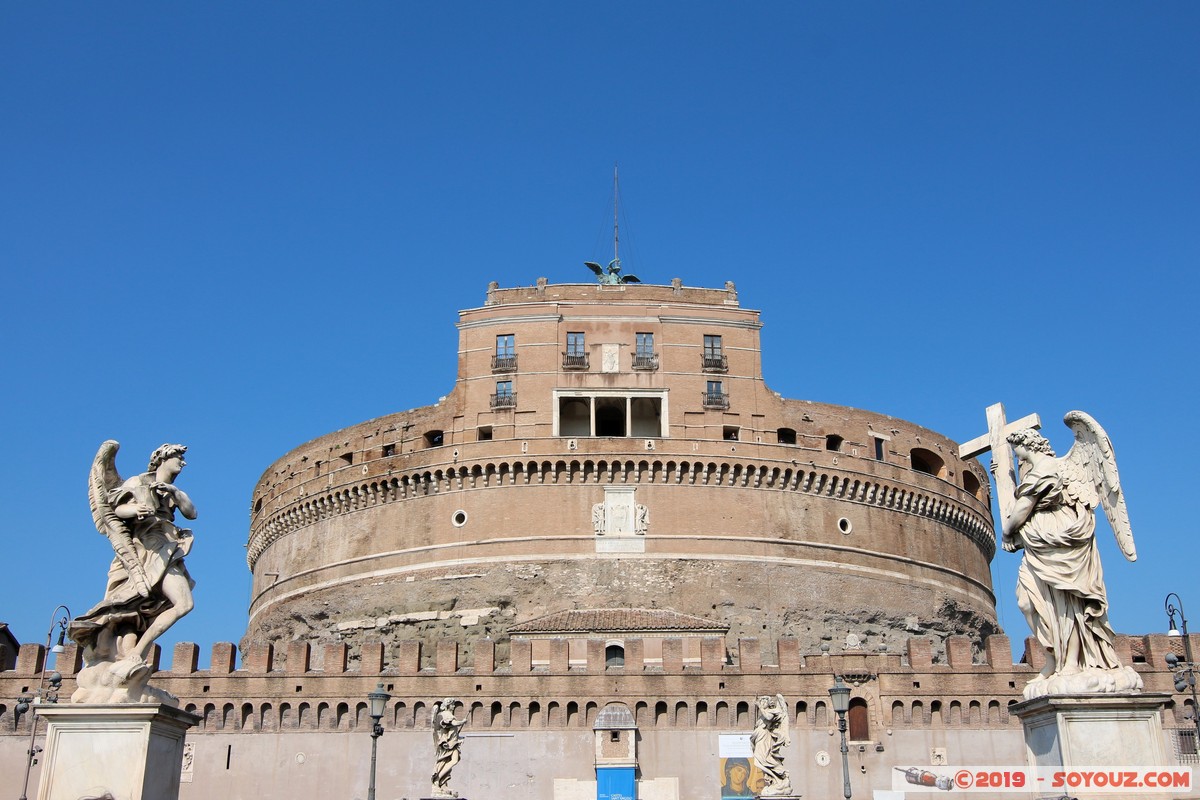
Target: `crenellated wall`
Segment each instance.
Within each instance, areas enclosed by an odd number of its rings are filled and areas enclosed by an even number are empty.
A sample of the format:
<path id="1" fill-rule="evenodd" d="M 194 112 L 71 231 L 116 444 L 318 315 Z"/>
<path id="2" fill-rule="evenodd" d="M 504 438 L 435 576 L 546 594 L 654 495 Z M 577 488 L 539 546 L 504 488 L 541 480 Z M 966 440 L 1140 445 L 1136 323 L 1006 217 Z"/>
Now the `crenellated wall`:
<path id="1" fill-rule="evenodd" d="M 478 642 L 469 661 L 454 641 L 441 643 L 432 655 L 432 667 L 422 668 L 422 643 L 409 640 L 391 649 L 377 642 L 353 651 L 345 644 L 290 643 L 281 652 L 269 644 L 251 646 L 239 668 L 233 643 L 212 645 L 209 669 L 198 669 L 200 647 L 192 642 L 176 644 L 169 669 L 155 672 L 152 683 L 178 696 L 182 707 L 202 717 L 201 731 L 315 730 L 342 731 L 362 729 L 366 693 L 382 681 L 392 696 L 386 720 L 392 728 L 426 728 L 432 700 L 451 695 L 461 700 L 474 728 L 589 728 L 600 708 L 613 700 L 628 704 L 640 728 L 748 728 L 753 724 L 753 699 L 760 693 L 783 693 L 793 708 L 795 725 L 821 728 L 829 726 L 828 693 L 834 675 L 843 675 L 867 702 L 873 728 L 981 728 L 1017 726 L 1007 707 L 1020 700 L 1023 686 L 1041 667 L 1042 652 L 1030 638 L 1023 661 L 1011 664 L 1009 639 L 1000 635 L 988 637 L 979 655 L 967 637 L 950 637 L 945 658 L 935 662 L 931 640 L 912 637 L 901 653 L 802 654 L 794 638 L 769 642 L 745 638 L 729 644 L 719 637 L 703 638 L 700 664 L 684 663 L 682 638 L 663 638 L 660 659 L 644 660 L 642 640 L 625 638 L 625 666 L 605 666 L 605 640 L 589 639 L 586 664 L 568 666 L 568 639 L 551 639 L 549 666 L 533 666 L 531 640 L 513 639 L 508 660 L 499 661 L 491 640 Z M 1173 692 L 1173 679 L 1165 664 L 1166 653 L 1183 654 L 1179 638 L 1153 635 L 1117 637 L 1118 654 L 1142 674 L 1148 691 Z M 42 644 L 22 644 L 15 669 L 0 673 L 0 719 L 0 733 L 28 732 L 28 716 L 14 728 L 11 700 L 37 686 L 45 655 Z M 69 697 L 80 662 L 79 649 L 71 644 L 53 666 L 64 676 L 63 699 Z M 1185 725 L 1191 698 L 1178 694 L 1167 712 L 1175 724 Z M 279 667 L 276 655 L 286 655 L 285 667 Z"/>

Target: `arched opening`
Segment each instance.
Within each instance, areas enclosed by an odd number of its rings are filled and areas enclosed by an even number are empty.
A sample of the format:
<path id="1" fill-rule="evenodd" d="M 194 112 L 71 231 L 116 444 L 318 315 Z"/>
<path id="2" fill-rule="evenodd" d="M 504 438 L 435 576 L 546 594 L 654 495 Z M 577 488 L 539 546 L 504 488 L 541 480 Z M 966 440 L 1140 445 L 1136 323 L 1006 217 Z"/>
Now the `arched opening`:
<path id="1" fill-rule="evenodd" d="M 442 430 L 432 430 L 425 433 L 424 436 L 426 447 L 437 447 L 442 445 L 444 441 L 444 434 Z"/>
<path id="2" fill-rule="evenodd" d="M 963 489 L 981 501 L 985 499 L 982 490 L 981 482 L 977 478 L 974 473 L 969 470 L 963 470 L 962 475 Z"/>
<path id="3" fill-rule="evenodd" d="M 855 741 L 870 741 L 869 724 L 869 715 L 866 699 L 859 697 L 850 699 L 848 711 L 849 739 Z"/>
<path id="4" fill-rule="evenodd" d="M 619 644 L 608 644 L 605 649 L 605 664 L 606 668 L 624 667 L 625 663 L 625 654 L 623 646 Z"/>
<path id="5" fill-rule="evenodd" d="M 947 477 L 947 472 L 944 460 L 937 454 L 932 451 L 922 448 L 913 448 L 910 452 L 911 467 L 916 471 L 935 476 L 943 479 Z"/>

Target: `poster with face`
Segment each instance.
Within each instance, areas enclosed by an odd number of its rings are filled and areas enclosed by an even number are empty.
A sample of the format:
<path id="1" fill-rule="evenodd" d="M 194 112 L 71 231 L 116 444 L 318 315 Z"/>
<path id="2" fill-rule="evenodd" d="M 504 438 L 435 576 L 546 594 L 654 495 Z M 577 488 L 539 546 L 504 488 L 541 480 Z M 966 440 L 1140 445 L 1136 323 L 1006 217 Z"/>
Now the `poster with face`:
<path id="1" fill-rule="evenodd" d="M 753 764 L 749 758 L 741 757 L 720 758 L 720 800 L 727 800 L 733 798 L 754 798 L 761 790 L 765 784 L 765 777 Z"/>

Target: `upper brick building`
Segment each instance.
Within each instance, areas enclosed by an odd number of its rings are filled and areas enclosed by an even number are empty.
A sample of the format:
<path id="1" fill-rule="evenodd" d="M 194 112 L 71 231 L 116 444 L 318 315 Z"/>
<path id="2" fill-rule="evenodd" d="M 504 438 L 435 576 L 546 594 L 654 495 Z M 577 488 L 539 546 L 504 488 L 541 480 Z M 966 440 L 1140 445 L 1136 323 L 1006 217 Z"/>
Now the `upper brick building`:
<path id="1" fill-rule="evenodd" d="M 254 642 L 404 640 L 472 642 L 490 636 L 505 655 L 509 628 L 560 612 L 588 609 L 644 609 L 700 618 L 692 625 L 740 636 L 794 637 L 807 652 L 829 639 L 850 640 L 874 652 L 896 651 L 910 635 L 930 635 L 939 653 L 947 636 L 962 633 L 978 642 L 997 629 L 989 566 L 995 547 L 986 474 L 976 462 L 959 460 L 955 443 L 929 429 L 885 415 L 780 396 L 768 388 L 762 373 L 759 312 L 742 307 L 732 282 L 718 290 L 672 285 L 549 284 L 542 278 L 532 287 L 488 289 L 485 305 L 460 312 L 457 382 L 452 392 L 435 404 L 374 419 L 307 442 L 270 465 L 254 490 L 247 558 L 254 577 L 246 646 Z M 597 631 L 618 647 L 627 630 Z"/>

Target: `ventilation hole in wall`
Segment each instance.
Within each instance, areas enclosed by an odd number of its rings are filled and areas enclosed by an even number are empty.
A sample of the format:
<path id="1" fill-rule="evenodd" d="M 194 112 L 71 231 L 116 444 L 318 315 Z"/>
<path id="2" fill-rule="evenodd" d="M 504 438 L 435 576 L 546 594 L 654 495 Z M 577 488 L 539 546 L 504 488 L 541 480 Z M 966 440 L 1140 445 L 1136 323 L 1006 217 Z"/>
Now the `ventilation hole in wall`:
<path id="1" fill-rule="evenodd" d="M 847 535 L 851 533 L 853 529 L 853 526 L 848 518 L 843 517 L 838 520 L 837 527 L 842 534 Z"/>
<path id="2" fill-rule="evenodd" d="M 461 527 L 466 524 L 468 517 L 467 513 L 462 510 L 457 510 L 452 517 L 452 522 L 455 527 Z"/>

